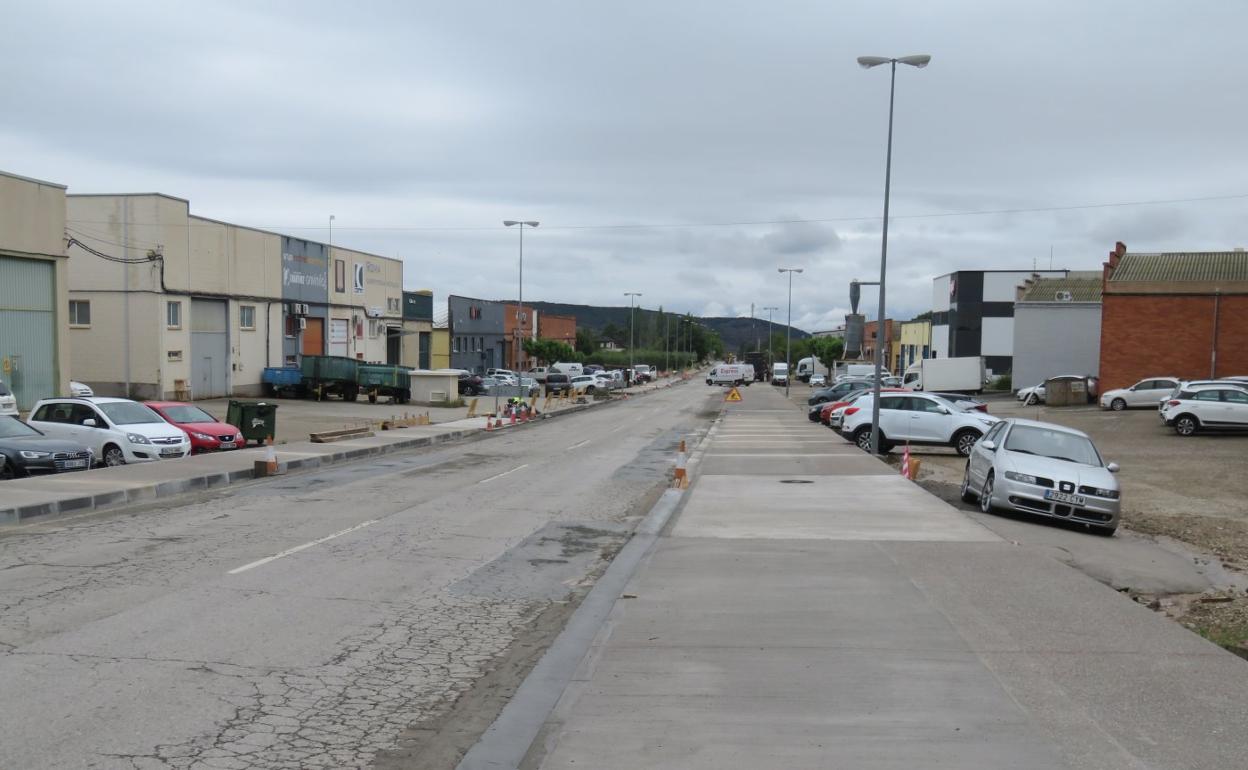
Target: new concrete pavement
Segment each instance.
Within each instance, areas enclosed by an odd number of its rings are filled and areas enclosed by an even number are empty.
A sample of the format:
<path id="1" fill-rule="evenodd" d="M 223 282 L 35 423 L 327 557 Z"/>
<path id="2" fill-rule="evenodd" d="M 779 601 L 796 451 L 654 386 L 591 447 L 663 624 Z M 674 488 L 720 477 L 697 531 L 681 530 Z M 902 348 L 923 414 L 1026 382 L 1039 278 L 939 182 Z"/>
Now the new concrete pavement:
<path id="1" fill-rule="evenodd" d="M 684 506 L 622 593 L 522 766 L 528 768 L 674 768 L 1080 768 L 1233 768 L 1248 763 L 1248 664 L 1036 549 L 1006 541 L 825 430 L 812 429 L 802 414 L 768 387 L 744 388 L 744 402 L 728 405 Z"/>

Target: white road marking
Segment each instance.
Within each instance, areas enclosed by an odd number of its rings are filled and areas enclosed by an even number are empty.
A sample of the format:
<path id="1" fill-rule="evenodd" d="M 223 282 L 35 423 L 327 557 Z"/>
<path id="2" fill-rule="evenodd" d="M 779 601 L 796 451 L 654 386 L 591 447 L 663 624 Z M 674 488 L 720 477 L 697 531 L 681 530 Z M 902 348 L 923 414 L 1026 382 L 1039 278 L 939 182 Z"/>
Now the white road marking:
<path id="1" fill-rule="evenodd" d="M 588 439 L 575 444 L 570 446 L 564 451 L 569 451 L 580 447 L 585 445 L 589 443 Z"/>
<path id="2" fill-rule="evenodd" d="M 479 484 L 487 483 L 515 472 L 527 467 L 528 467 L 528 464 L 523 464 L 504 472 L 500 473 L 477 482 Z"/>
<path id="3" fill-rule="evenodd" d="M 227 574 L 233 575 L 238 574 L 315 546 L 378 522 L 378 520 L 368 520 L 335 533 L 283 551 L 231 570 Z"/>

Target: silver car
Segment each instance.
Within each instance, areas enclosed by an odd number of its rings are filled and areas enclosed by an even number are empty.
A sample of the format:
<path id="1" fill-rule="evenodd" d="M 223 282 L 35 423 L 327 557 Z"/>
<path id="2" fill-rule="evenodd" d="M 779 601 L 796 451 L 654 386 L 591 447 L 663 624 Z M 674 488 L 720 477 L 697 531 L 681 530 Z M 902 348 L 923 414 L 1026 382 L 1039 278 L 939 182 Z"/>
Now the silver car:
<path id="1" fill-rule="evenodd" d="M 961 498 L 967 502 L 978 500 L 981 511 L 987 513 L 997 508 L 1037 514 L 1089 525 L 1101 534 L 1112 535 L 1118 526 L 1120 511 L 1120 488 L 1115 474 L 1119 469 L 1116 463 L 1105 463 L 1089 437 L 1083 432 L 1056 424 L 1019 419 L 1007 419 L 998 423 L 981 438 L 970 452 L 961 488 Z"/>

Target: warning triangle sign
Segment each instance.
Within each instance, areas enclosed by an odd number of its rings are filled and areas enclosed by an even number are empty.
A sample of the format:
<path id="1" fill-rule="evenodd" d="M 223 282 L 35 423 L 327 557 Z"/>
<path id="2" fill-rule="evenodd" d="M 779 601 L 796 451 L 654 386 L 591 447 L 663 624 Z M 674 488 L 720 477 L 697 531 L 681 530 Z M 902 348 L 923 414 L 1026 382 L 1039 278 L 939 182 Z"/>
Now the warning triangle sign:
<path id="1" fill-rule="evenodd" d="M 737 387 L 731 387 L 725 397 L 725 402 L 738 402 L 742 401 L 742 396 Z"/>

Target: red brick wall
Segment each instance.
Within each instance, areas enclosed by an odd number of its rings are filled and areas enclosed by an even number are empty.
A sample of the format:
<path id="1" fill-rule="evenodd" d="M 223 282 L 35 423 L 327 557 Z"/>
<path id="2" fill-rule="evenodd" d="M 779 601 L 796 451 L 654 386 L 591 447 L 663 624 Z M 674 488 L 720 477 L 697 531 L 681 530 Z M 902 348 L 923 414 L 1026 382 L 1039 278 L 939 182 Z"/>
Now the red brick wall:
<path id="1" fill-rule="evenodd" d="M 538 337 L 544 339 L 557 340 L 574 346 L 576 341 L 576 318 L 572 316 L 566 316 L 543 313 L 538 314 Z"/>
<path id="2" fill-rule="evenodd" d="M 1102 390 L 1128 386 L 1148 376 L 1174 375 L 1184 378 L 1207 378 L 1210 374 L 1213 337 L 1215 298 L 1210 296 L 1156 295 L 1120 295 L 1106 294 L 1103 299 L 1100 376 Z M 1218 313 L 1217 377 L 1248 373 L 1248 295 L 1221 296 Z"/>

